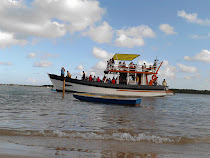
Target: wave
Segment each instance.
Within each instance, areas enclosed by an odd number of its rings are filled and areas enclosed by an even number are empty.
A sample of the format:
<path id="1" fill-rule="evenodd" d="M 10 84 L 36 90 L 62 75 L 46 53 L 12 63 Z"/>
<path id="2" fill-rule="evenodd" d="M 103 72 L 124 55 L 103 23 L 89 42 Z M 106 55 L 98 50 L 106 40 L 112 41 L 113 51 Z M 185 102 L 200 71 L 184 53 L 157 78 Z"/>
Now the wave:
<path id="1" fill-rule="evenodd" d="M 43 130 L 39 131 L 29 130 L 25 131 L 11 130 L 6 130 L 0 129 L 0 135 L 3 136 L 32 136 L 49 137 L 68 138 L 80 138 L 88 140 L 111 140 L 129 142 L 148 142 L 161 144 L 164 143 L 181 144 L 192 143 L 203 142 L 210 143 L 210 139 L 208 138 L 197 138 L 177 137 L 166 137 L 154 135 L 150 135 L 143 133 L 135 134 L 133 135 L 129 133 L 108 133 L 90 132 L 86 132 L 70 131 L 50 130 Z"/>

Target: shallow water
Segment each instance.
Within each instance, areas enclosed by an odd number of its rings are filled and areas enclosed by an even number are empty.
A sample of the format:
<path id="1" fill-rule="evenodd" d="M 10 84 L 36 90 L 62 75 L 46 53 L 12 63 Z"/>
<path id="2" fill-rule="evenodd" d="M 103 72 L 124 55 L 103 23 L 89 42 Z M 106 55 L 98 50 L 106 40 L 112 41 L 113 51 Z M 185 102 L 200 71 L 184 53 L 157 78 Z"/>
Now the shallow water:
<path id="1" fill-rule="evenodd" d="M 51 148 L 55 149 L 62 146 L 61 150 L 66 152 L 80 149 L 84 152 L 90 148 L 90 142 L 94 141 L 95 146 L 91 145 L 91 151 L 95 151 L 89 153 L 84 157 L 109 157 L 111 149 L 109 142 L 116 147 L 114 157 L 118 154 L 122 154 L 124 150 L 120 151 L 123 147 L 126 147 L 126 154 L 130 154 L 134 157 L 141 157 L 141 153 L 148 153 L 147 157 L 162 157 L 161 154 L 165 156 L 174 157 L 174 152 L 180 156 L 185 153 L 185 158 L 188 150 L 192 150 L 188 156 L 193 157 L 192 153 L 195 152 L 194 147 L 202 157 L 209 157 L 210 139 L 210 95 L 186 94 L 178 94 L 171 96 L 152 98 L 142 98 L 142 103 L 140 107 L 131 107 L 84 102 L 81 102 L 72 97 L 72 93 L 66 93 L 64 99 L 62 99 L 62 93 L 53 92 L 48 88 L 13 86 L 0 86 L 0 131 L 1 139 L 20 144 L 42 146 L 46 148 Z M 107 150 L 104 151 L 103 144 L 107 144 Z M 136 146 L 136 150 L 127 146 Z M 180 149 L 184 149 L 184 153 L 180 153 Z M 172 150 L 177 148 L 176 152 Z M 81 147 L 84 142 L 85 146 Z"/>

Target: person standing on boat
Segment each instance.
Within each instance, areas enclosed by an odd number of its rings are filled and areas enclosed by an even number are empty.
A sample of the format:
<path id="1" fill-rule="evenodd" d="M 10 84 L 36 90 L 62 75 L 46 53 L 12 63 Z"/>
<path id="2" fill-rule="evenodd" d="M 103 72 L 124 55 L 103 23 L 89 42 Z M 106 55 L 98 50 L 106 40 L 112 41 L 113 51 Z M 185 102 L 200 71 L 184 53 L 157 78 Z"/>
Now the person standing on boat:
<path id="1" fill-rule="evenodd" d="M 71 78 L 71 73 L 70 75 L 69 71 L 67 71 L 67 77 Z"/>
<path id="2" fill-rule="evenodd" d="M 104 83 L 106 79 L 105 75 L 104 74 L 103 81 Z"/>
<path id="3" fill-rule="evenodd" d="M 139 82 L 139 76 L 137 74 L 136 79 L 136 83 L 138 86 Z"/>
<path id="4" fill-rule="evenodd" d="M 96 82 L 97 80 L 95 76 L 94 75 L 93 81 Z"/>
<path id="5" fill-rule="evenodd" d="M 157 62 L 157 58 L 156 60 L 155 58 L 153 66 L 154 70 L 153 72 L 155 72 L 158 64 Z"/>
<path id="6" fill-rule="evenodd" d="M 97 82 L 100 82 L 101 81 L 99 77 L 97 78 Z"/>
<path id="7" fill-rule="evenodd" d="M 83 71 L 82 81 L 83 80 L 85 80 L 85 72 Z"/>
<path id="8" fill-rule="evenodd" d="M 89 81 L 92 81 L 92 75 L 89 76 Z"/>
<path id="9" fill-rule="evenodd" d="M 167 85 L 165 78 L 162 83 L 164 87 L 165 90 Z"/>
<path id="10" fill-rule="evenodd" d="M 154 79 L 154 84 L 153 82 L 154 86 L 157 86 L 157 82 L 158 76 L 155 81 Z"/>
<path id="11" fill-rule="evenodd" d="M 64 77 L 65 75 L 65 70 L 63 66 L 61 69 L 61 77 Z"/>
<path id="12" fill-rule="evenodd" d="M 117 83 L 116 82 L 114 77 L 113 76 L 112 83 L 113 84 Z"/>
<path id="13" fill-rule="evenodd" d="M 123 70 L 125 70 L 126 66 L 125 60 L 122 65 Z"/>
<path id="14" fill-rule="evenodd" d="M 144 70 L 146 73 L 146 63 L 144 63 Z"/>

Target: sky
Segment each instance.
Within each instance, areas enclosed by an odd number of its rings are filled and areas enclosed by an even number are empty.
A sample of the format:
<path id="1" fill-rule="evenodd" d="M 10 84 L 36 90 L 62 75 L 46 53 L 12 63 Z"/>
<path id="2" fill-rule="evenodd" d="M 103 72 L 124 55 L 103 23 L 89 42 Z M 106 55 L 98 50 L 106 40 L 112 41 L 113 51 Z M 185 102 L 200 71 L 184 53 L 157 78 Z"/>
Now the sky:
<path id="1" fill-rule="evenodd" d="M 158 82 L 162 83 L 162 79 L 166 79 L 167 83 L 170 88 L 208 90 L 210 90 L 210 17 L 209 11 L 210 1 L 208 0 L 145 0 L 0 0 L 0 84 L 14 84 L 41 85 L 52 84 L 47 75 L 49 73 L 60 75 L 60 70 L 62 66 L 71 73 L 72 77 L 76 77 L 80 78 L 83 69 L 87 75 L 103 76 L 103 72 L 106 67 L 106 61 L 112 57 L 115 53 L 132 54 L 138 54 L 141 56 L 133 62 L 140 64 L 145 63 L 148 65 L 152 64 L 156 58 L 164 64 L 160 67 Z"/>

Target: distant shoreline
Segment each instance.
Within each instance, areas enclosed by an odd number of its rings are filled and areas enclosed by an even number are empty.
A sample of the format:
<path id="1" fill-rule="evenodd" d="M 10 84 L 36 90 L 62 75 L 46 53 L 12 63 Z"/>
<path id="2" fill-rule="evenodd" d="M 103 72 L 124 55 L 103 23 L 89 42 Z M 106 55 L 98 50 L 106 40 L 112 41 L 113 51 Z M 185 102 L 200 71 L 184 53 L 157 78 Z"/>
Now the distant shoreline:
<path id="1" fill-rule="evenodd" d="M 186 89 L 169 89 L 175 93 L 181 93 L 196 94 L 210 94 L 210 91 L 208 90 L 200 90 Z M 21 86 L 36 87 L 53 87 L 53 85 L 27 85 L 13 84 L 0 84 L 1 87 L 1 85 L 14 86 Z"/>
<path id="2" fill-rule="evenodd" d="M 210 91 L 208 90 L 200 90 L 186 89 L 169 89 L 175 93 L 182 93 L 195 94 L 210 94 Z"/>
<path id="3" fill-rule="evenodd" d="M 9 86 L 21 86 L 34 87 L 53 87 L 53 85 L 28 85 L 14 84 L 0 84 L 0 86 L 4 85 Z"/>

